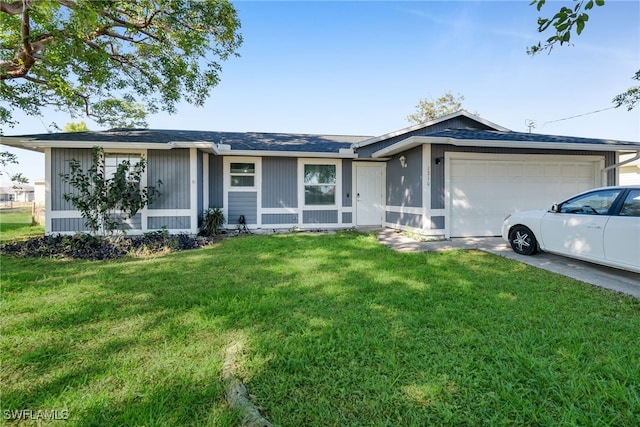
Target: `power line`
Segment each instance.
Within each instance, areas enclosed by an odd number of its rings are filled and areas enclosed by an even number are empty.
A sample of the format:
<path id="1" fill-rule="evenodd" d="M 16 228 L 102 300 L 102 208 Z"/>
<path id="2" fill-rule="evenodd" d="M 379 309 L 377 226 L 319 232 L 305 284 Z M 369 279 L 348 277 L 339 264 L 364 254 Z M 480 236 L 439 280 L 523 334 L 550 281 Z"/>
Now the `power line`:
<path id="1" fill-rule="evenodd" d="M 577 115 L 559 119 L 545 122 L 544 121 L 543 126 L 547 124 L 556 122 L 563 121 L 575 118 L 583 117 L 584 116 L 601 112 L 616 108 L 615 106 L 614 106 L 603 109 L 597 110 L 590 112 Z"/>

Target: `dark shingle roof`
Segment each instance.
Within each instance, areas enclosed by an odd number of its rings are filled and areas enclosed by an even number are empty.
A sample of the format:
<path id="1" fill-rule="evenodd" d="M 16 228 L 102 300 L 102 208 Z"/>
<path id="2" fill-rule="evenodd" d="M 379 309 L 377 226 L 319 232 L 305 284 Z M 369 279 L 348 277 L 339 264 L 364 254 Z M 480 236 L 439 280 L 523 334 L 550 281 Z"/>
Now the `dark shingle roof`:
<path id="1" fill-rule="evenodd" d="M 230 145 L 232 150 L 296 151 L 305 152 L 336 152 L 344 148 L 350 148 L 351 144 L 366 140 L 370 136 L 328 135 L 246 132 L 222 132 L 179 130 L 134 129 L 112 129 L 107 131 L 98 131 L 28 135 L 24 135 L 17 138 L 46 141 L 86 142 L 107 143 L 123 142 L 128 143 L 150 143 L 207 142 Z"/>
<path id="2" fill-rule="evenodd" d="M 460 140 L 510 141 L 517 142 L 572 144 L 614 145 L 618 146 L 627 145 L 630 147 L 636 147 L 640 146 L 639 142 L 623 141 L 589 138 L 529 133 L 506 131 L 480 130 L 473 129 L 447 129 L 445 130 L 426 134 L 423 136 L 449 138 Z"/>

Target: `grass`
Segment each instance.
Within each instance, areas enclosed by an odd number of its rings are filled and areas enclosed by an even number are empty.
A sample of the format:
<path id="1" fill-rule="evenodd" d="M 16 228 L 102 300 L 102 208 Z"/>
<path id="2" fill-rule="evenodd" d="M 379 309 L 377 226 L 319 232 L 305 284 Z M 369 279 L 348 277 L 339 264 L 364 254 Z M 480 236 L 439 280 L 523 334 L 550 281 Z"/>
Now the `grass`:
<path id="1" fill-rule="evenodd" d="M 22 208 L 4 209 L 0 209 L 0 242 L 5 242 L 44 234 L 44 226 L 32 226 L 31 208 Z"/>
<path id="2" fill-rule="evenodd" d="M 2 409 L 69 410 L 67 425 L 145 425 L 149 426 L 238 425 L 238 417 L 225 405 L 220 371 L 225 347 L 240 340 L 245 348 L 238 372 L 268 419 L 280 426 L 513 425 L 636 425 L 640 416 L 640 301 L 480 251 L 455 251 L 432 253 L 396 253 L 380 245 L 373 236 L 347 232 L 333 235 L 304 234 L 234 237 L 207 248 L 139 259 L 124 259 L 111 262 L 2 258 Z"/>

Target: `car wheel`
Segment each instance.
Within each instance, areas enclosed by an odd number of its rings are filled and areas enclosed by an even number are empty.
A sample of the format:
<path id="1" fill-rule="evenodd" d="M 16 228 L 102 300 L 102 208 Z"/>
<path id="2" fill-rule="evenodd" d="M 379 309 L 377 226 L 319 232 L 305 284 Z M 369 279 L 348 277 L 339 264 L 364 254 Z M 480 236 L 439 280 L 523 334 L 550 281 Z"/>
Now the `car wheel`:
<path id="1" fill-rule="evenodd" d="M 524 226 L 520 225 L 515 227 L 510 231 L 509 242 L 512 248 L 516 253 L 524 255 L 531 255 L 537 252 L 537 241 L 532 231 Z"/>

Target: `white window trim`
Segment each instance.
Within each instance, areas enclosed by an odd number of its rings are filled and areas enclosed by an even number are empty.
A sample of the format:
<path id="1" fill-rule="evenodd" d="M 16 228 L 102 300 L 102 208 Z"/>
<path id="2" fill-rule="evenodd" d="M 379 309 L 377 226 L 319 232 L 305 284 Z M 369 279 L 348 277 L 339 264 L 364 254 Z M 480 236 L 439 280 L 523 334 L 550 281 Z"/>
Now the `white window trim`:
<path id="1" fill-rule="evenodd" d="M 223 161 L 224 177 L 223 181 L 225 190 L 230 191 L 238 191 L 253 192 L 258 191 L 261 187 L 261 158 L 257 157 L 237 157 L 225 157 Z M 255 166 L 255 173 L 250 175 L 254 176 L 254 186 L 231 186 L 231 173 L 230 169 L 232 163 L 253 163 Z M 245 175 L 249 177 L 249 174 Z"/>
<path id="2" fill-rule="evenodd" d="M 251 229 L 261 228 L 262 224 L 261 219 L 262 211 L 261 207 L 262 193 L 262 165 L 260 157 L 226 156 L 223 159 L 223 205 L 222 209 L 224 214 L 227 219 L 229 218 L 229 192 L 249 192 L 256 193 L 257 203 L 257 223 L 246 226 Z M 253 187 L 231 187 L 231 178 L 230 167 L 231 163 L 255 163 L 255 178 Z M 231 227 L 228 223 L 227 228 Z"/>
<path id="3" fill-rule="evenodd" d="M 300 209 L 300 220 L 302 223 L 302 210 L 338 210 L 339 219 L 339 223 L 341 222 L 342 204 L 342 161 L 338 159 L 310 158 L 298 158 L 298 197 Z M 304 165 L 335 165 L 336 169 L 336 178 L 335 203 L 331 205 L 306 205 L 305 200 Z"/>

